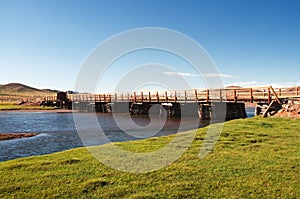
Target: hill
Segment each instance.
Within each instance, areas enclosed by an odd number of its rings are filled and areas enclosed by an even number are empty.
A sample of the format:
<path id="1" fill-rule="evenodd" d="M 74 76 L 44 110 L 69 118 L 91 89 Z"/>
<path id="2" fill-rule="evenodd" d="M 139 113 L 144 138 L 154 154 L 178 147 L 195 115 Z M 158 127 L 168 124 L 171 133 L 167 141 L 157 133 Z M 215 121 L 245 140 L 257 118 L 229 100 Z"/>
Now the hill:
<path id="1" fill-rule="evenodd" d="M 56 90 L 44 89 L 43 90 L 35 88 L 25 85 L 18 83 L 8 83 L 10 84 L 0 85 L 0 100 L 8 100 L 12 101 L 17 100 L 38 100 L 46 95 L 50 95 L 55 94 L 58 92 Z"/>
<path id="2" fill-rule="evenodd" d="M 43 91 L 36 88 L 30 87 L 29 86 L 18 83 L 8 83 L 10 84 L 0 85 L 0 90 L 3 92 L 21 92 L 19 93 L 26 92 L 43 92 Z"/>

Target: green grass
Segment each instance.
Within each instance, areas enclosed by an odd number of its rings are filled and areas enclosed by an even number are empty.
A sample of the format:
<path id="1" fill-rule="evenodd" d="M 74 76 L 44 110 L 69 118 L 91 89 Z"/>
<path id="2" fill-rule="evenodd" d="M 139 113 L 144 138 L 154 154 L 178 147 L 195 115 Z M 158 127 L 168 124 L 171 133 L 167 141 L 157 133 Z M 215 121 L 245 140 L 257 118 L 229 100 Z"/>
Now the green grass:
<path id="1" fill-rule="evenodd" d="M 300 198 L 300 119 L 263 118 L 257 117 L 250 119 L 243 119 L 226 122 L 219 140 L 213 151 L 202 160 L 198 156 L 207 128 L 197 130 L 197 135 L 191 146 L 182 157 L 169 166 L 157 171 L 144 174 L 135 174 L 116 171 L 104 165 L 92 157 L 85 148 L 74 149 L 54 154 L 20 159 L 0 163 L 0 198 L 152 198 L 156 197 L 161 198 Z M 127 150 L 138 152 L 146 152 L 162 147 L 171 140 L 171 136 L 126 142 L 116 144 Z M 108 147 L 108 145 L 98 147 Z"/>
<path id="2" fill-rule="evenodd" d="M 57 107 L 50 107 L 34 106 L 24 106 L 16 105 L 12 102 L 6 102 L 4 103 L 0 103 L 0 110 L 50 110 L 57 109 Z"/>

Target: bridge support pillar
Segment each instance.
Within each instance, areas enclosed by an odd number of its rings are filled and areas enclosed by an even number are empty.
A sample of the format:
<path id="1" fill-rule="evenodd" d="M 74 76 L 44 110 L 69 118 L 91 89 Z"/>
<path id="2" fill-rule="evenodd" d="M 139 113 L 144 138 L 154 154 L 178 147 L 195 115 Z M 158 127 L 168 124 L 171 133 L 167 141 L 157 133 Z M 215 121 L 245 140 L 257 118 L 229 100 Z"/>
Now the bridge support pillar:
<path id="1" fill-rule="evenodd" d="M 244 103 L 221 102 L 220 102 L 213 102 L 210 104 L 200 104 L 199 109 L 199 115 L 200 119 L 209 119 L 220 120 L 220 121 L 236 119 L 242 118 L 246 118 L 247 116 Z"/>
<path id="2" fill-rule="evenodd" d="M 111 105 L 111 111 L 114 113 L 129 113 L 130 107 L 130 103 L 128 102 L 113 102 Z"/>

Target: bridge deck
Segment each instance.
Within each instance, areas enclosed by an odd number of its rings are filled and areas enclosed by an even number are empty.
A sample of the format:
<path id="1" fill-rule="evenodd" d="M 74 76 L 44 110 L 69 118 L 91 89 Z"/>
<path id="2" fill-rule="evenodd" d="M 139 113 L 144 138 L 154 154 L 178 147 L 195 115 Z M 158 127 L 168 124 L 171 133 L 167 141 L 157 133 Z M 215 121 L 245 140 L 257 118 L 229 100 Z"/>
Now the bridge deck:
<path id="1" fill-rule="evenodd" d="M 117 93 L 109 94 L 111 93 L 99 94 L 68 94 L 67 99 L 72 102 L 101 102 L 105 103 L 116 102 L 133 102 L 140 103 L 147 102 L 168 103 L 172 103 L 176 102 L 180 103 L 191 102 L 212 102 L 216 101 L 221 102 L 253 102 L 258 103 L 260 102 L 271 103 L 272 100 L 279 100 L 289 98 L 293 98 L 300 97 L 300 87 L 284 88 L 277 88 L 275 89 L 271 87 L 251 88 L 236 88 L 218 89 L 202 90 L 194 89 L 196 90 L 176 91 L 165 91 L 163 92 L 159 91 L 124 93 Z M 51 96 L 46 96 L 44 100 L 47 101 L 55 101 L 59 100 L 55 94 Z"/>

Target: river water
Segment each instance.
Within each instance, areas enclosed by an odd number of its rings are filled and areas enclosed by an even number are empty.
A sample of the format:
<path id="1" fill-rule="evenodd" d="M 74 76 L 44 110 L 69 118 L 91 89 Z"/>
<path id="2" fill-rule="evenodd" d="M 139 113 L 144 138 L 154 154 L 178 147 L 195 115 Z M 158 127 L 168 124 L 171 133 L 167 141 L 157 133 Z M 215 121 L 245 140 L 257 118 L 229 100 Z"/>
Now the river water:
<path id="1" fill-rule="evenodd" d="M 34 132 L 39 134 L 33 137 L 10 140 L 0 141 L 0 161 L 4 161 L 17 158 L 38 155 L 47 154 L 83 146 L 80 138 L 77 132 L 72 113 L 19 112 L 0 112 L 0 133 L 13 133 Z M 100 113 L 84 113 L 83 116 L 86 121 L 92 120 L 95 116 L 103 131 L 110 141 L 126 141 L 130 140 L 141 139 L 141 137 L 133 136 L 123 132 L 116 123 L 112 114 Z M 149 136 L 162 136 L 177 133 L 179 129 L 180 118 L 164 118 L 164 123 L 163 128 L 153 135 Z M 131 116 L 134 123 L 140 126 L 146 126 L 151 122 L 149 116 L 142 116 Z M 90 140 L 89 145 L 97 145 L 106 143 L 108 141 Z M 88 124 L 85 128 L 89 131 L 92 129 L 97 129 L 96 124 Z M 208 125 L 209 121 L 200 121 L 198 128 Z M 248 109 L 247 111 L 248 117 L 252 117 L 254 114 L 254 109 Z M 187 130 L 195 128 L 194 126 L 187 123 L 184 130 Z"/>

